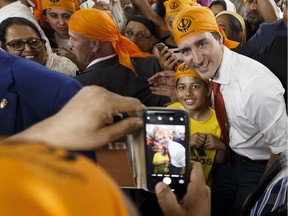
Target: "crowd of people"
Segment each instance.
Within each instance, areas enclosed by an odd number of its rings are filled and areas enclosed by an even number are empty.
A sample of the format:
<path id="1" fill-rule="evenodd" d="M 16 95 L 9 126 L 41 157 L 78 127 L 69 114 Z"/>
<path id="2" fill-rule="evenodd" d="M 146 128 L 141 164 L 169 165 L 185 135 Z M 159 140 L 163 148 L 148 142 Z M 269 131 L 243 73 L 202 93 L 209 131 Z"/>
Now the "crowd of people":
<path id="1" fill-rule="evenodd" d="M 57 0 L 0 0 L 0 137 L 0 177 L 0 211 L 2 215 L 146 215 L 188 216 L 287 215 L 287 192 L 288 186 L 287 163 L 288 131 L 287 110 L 287 42 L 288 0 L 159 0 L 155 1 L 139 0 Z M 122 113 L 136 113 L 150 106 L 184 109 L 188 112 L 190 119 L 191 173 L 186 195 L 180 201 L 165 183 L 159 182 L 155 188 L 156 195 L 140 189 L 120 189 L 108 175 L 98 166 L 95 151 L 100 147 L 128 134 L 143 128 L 143 119 L 138 116 L 130 116 L 118 122 L 113 122 L 113 116 Z M 185 164 L 185 152 L 180 140 L 173 140 L 166 130 L 154 132 L 158 144 L 153 163 L 163 174 L 168 167 L 181 170 Z"/>

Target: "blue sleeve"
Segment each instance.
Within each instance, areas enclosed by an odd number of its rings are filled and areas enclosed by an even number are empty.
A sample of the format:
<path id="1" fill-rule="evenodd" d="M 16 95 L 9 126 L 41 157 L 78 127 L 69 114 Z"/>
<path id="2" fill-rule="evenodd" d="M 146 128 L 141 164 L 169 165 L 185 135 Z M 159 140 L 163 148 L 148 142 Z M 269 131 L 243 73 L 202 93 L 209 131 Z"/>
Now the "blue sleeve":
<path id="1" fill-rule="evenodd" d="M 262 24 L 260 27 L 248 42 L 242 47 L 237 50 L 238 53 L 249 57 L 253 57 L 255 55 L 259 52 L 261 51 L 261 46 L 263 38 L 265 38 L 262 28 Z"/>

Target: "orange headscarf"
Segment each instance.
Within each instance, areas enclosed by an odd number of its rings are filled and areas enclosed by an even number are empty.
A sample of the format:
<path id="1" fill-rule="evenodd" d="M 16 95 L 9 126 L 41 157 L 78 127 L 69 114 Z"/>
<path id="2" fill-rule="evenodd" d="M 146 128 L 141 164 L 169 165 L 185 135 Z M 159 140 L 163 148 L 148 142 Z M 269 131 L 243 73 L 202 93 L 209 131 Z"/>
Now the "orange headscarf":
<path id="1" fill-rule="evenodd" d="M 177 44 L 186 39 L 192 36 L 200 33 L 209 32 L 219 32 L 223 37 L 224 39 L 223 44 L 230 49 L 237 47 L 240 43 L 230 40 L 228 40 L 224 32 L 221 27 L 217 25 L 216 19 L 213 13 L 209 8 L 205 7 L 193 6 L 189 6 L 178 13 L 174 20 L 172 24 L 173 30 L 173 37 L 176 44 Z"/>
<path id="2" fill-rule="evenodd" d="M 100 10 L 96 9 L 81 9 L 73 14 L 70 19 L 68 24 L 69 26 L 69 31 L 79 34 L 83 35 L 91 39 L 102 41 L 111 42 L 113 46 L 115 52 L 118 56 L 120 64 L 121 64 L 130 69 L 135 73 L 135 70 L 131 62 L 130 57 L 146 58 L 150 54 L 141 52 L 138 46 L 125 37 L 121 35 L 120 31 L 116 24 L 108 14 Z"/>
<path id="3" fill-rule="evenodd" d="M 188 6 L 196 6 L 196 4 L 194 0 L 168 0 L 163 3 L 165 7 L 166 11 L 166 19 L 167 19 L 172 15 L 176 14 L 181 10 Z"/>
<path id="4" fill-rule="evenodd" d="M 43 12 L 43 10 L 50 8 L 56 8 L 65 9 L 70 11 L 73 13 L 78 10 L 80 10 L 80 8 L 79 4 L 77 0 L 60 0 L 56 1 L 50 0 L 32 0 L 32 1 L 35 5 L 35 7 L 33 9 L 33 13 L 37 20 L 41 21 L 39 22 L 41 23 L 45 22 L 45 19 L 42 14 Z"/>
<path id="5" fill-rule="evenodd" d="M 198 74 L 187 65 L 185 64 L 187 63 L 182 63 L 177 67 L 175 77 L 175 84 L 179 78 L 186 77 L 195 77 L 203 81 L 207 84 L 209 84 L 209 80 L 201 78 Z"/>
<path id="6" fill-rule="evenodd" d="M 56 1 L 50 0 L 37 0 L 38 4 L 40 1 L 40 4 L 38 6 L 41 11 L 42 11 L 49 8 L 59 8 L 68 10 L 72 12 L 73 13 L 78 10 L 80 9 L 79 4 L 77 0 L 60 0 Z M 41 8 L 39 7 L 41 4 Z"/>

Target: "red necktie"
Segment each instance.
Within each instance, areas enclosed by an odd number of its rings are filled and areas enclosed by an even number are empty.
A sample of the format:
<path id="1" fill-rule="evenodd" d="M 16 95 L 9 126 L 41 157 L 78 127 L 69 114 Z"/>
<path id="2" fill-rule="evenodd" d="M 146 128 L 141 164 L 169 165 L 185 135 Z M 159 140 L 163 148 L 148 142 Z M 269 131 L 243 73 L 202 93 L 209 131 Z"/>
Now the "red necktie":
<path id="1" fill-rule="evenodd" d="M 216 115 L 219 125 L 221 129 L 221 135 L 224 142 L 226 146 L 226 150 L 228 157 L 229 161 L 231 161 L 231 150 L 229 146 L 229 137 L 227 125 L 228 124 L 226 111 L 224 102 L 223 97 L 220 91 L 220 84 L 215 82 L 212 82 L 212 86 L 214 97 L 214 103 Z"/>

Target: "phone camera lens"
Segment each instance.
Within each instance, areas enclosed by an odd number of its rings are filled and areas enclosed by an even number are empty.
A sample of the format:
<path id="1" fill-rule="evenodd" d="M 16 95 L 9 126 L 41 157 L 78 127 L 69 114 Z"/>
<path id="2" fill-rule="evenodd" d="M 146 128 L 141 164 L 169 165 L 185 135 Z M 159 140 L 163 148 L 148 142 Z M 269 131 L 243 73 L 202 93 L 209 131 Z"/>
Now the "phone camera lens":
<path id="1" fill-rule="evenodd" d="M 180 121 L 184 121 L 184 117 L 183 119 L 181 116 Z"/>
<path id="2" fill-rule="evenodd" d="M 173 121 L 173 117 L 169 117 L 169 120 L 172 121 Z"/>
<path id="3" fill-rule="evenodd" d="M 162 117 L 160 116 L 158 116 L 158 120 L 161 121 L 162 119 Z"/>

